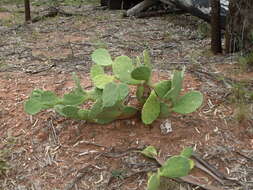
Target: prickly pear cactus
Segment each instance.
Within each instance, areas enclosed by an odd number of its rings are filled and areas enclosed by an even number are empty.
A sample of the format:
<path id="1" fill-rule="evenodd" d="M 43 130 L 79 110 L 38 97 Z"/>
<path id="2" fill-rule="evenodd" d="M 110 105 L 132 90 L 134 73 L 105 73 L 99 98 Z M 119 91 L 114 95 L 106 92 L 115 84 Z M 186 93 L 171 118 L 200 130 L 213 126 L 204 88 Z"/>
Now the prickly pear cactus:
<path id="1" fill-rule="evenodd" d="M 184 114 L 191 113 L 200 107 L 203 101 L 203 95 L 199 92 L 193 91 L 180 96 L 185 68 L 181 71 L 174 71 L 172 79 L 161 81 L 155 84 L 152 83 L 152 68 L 151 59 L 147 51 L 143 52 L 142 56 L 136 58 L 134 63 L 131 58 L 124 56 L 117 56 L 114 61 L 107 50 L 102 48 L 95 50 L 92 54 L 92 60 L 95 64 L 91 66 L 90 76 L 95 88 L 88 90 L 84 90 L 80 84 L 80 80 L 75 73 L 72 78 L 75 82 L 75 88 L 70 92 L 66 94 L 61 98 L 56 96 L 52 91 L 34 90 L 29 98 L 25 103 L 24 108 L 27 113 L 33 115 L 43 110 L 52 108 L 58 113 L 63 116 L 70 118 L 103 124 L 106 124 L 115 120 L 129 118 L 136 115 L 140 110 L 143 123 L 150 124 L 158 118 L 164 118 L 169 116 L 173 112 Z M 131 95 L 133 91 L 128 85 L 134 86 L 137 100 L 138 100 L 138 108 L 128 105 Z M 83 109 L 83 105 L 89 100 L 89 109 Z M 106 72 L 111 66 L 113 74 Z"/>

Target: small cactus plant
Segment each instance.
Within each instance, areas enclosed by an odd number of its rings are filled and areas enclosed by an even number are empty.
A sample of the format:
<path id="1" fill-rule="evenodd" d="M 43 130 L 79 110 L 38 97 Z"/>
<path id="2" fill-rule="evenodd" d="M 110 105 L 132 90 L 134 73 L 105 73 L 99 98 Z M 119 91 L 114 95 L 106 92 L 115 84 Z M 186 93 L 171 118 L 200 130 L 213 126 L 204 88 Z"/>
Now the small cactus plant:
<path id="1" fill-rule="evenodd" d="M 135 62 L 127 56 L 118 56 L 113 60 L 107 50 L 101 48 L 94 51 L 91 56 L 92 60 L 95 64 L 91 67 L 90 75 L 94 88 L 86 91 L 81 87 L 79 79 L 74 73 L 73 77 L 76 87 L 70 93 L 66 94 L 61 98 L 57 96 L 51 91 L 38 90 L 34 90 L 29 98 L 25 103 L 24 108 L 27 113 L 33 115 L 45 109 L 53 109 L 61 115 L 70 118 L 103 124 L 109 123 L 115 120 L 132 117 L 140 111 L 142 120 L 144 124 L 150 124 L 160 117 L 167 117 L 173 112 L 184 114 L 190 113 L 196 111 L 201 105 L 203 100 L 203 96 L 200 92 L 192 91 L 180 97 L 184 75 L 184 69 L 181 71 L 174 71 L 173 75 L 171 79 L 161 81 L 156 84 L 152 84 L 152 68 L 151 59 L 147 51 L 144 51 L 142 57 L 137 57 Z M 136 86 L 136 97 L 139 103 L 138 108 L 128 105 L 127 98 L 129 94 L 129 85 Z M 90 100 L 94 102 L 90 109 L 83 109 L 83 104 Z M 105 73 L 104 67 L 112 67 L 112 74 Z"/>

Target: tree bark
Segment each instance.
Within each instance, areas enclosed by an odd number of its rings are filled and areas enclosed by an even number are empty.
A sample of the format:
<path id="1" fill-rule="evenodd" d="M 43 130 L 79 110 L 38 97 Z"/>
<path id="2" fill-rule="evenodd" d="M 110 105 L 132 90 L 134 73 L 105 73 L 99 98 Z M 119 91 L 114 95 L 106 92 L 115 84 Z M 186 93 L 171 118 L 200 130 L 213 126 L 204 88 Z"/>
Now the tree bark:
<path id="1" fill-rule="evenodd" d="M 226 53 L 236 52 L 237 51 L 242 50 L 249 51 L 253 49 L 253 0 L 230 0 L 229 4 L 228 25 L 227 23 L 225 38 L 226 38 L 225 45 L 225 49 Z"/>
<path id="2" fill-rule="evenodd" d="M 24 0 L 25 12 L 25 21 L 30 21 L 31 20 L 30 5 L 30 1 L 28 0 Z"/>
<path id="3" fill-rule="evenodd" d="M 220 0 L 211 0 L 211 49 L 214 54 L 222 53 L 221 38 L 221 30 L 220 13 Z"/>

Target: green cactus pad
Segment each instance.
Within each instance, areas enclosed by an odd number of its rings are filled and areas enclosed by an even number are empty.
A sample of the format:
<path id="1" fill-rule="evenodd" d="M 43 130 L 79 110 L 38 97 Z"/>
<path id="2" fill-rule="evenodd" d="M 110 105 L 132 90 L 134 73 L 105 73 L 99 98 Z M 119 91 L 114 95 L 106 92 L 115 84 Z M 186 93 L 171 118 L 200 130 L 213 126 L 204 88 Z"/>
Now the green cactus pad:
<path id="1" fill-rule="evenodd" d="M 125 56 L 120 56 L 116 58 L 112 66 L 114 75 L 121 81 L 128 84 L 138 84 L 142 82 L 140 81 L 135 80 L 131 77 L 131 73 L 134 68 L 134 66 L 131 59 L 129 57 Z"/>
<path id="2" fill-rule="evenodd" d="M 98 99 L 93 105 L 91 108 L 89 115 L 90 120 L 91 119 L 95 119 L 99 113 L 101 113 L 103 110 L 103 104 L 102 99 Z"/>
<path id="3" fill-rule="evenodd" d="M 104 74 L 104 70 L 102 66 L 98 65 L 92 65 L 90 72 L 91 79 L 95 79 L 93 78 L 96 77 L 98 75 Z"/>
<path id="4" fill-rule="evenodd" d="M 154 91 L 152 91 L 150 95 L 144 105 L 142 111 L 142 116 L 141 114 L 142 120 L 145 124 L 150 124 L 159 116 L 160 112 L 160 103 Z"/>
<path id="5" fill-rule="evenodd" d="M 169 80 L 165 80 L 160 82 L 156 84 L 155 83 L 155 87 L 154 89 L 159 98 L 163 98 L 167 92 L 171 89 L 171 81 Z"/>
<path id="6" fill-rule="evenodd" d="M 171 89 L 163 98 L 167 100 L 173 100 L 171 101 L 175 104 L 177 101 L 179 96 L 182 89 L 182 85 L 184 76 L 184 69 L 181 71 L 174 71 L 172 80 Z"/>
<path id="7" fill-rule="evenodd" d="M 57 97 L 53 92 L 49 91 L 43 91 L 41 94 L 41 95 L 40 99 L 38 99 L 41 103 L 43 105 L 42 108 L 45 109 L 51 108 L 55 106 L 60 100 L 61 99 Z"/>
<path id="8" fill-rule="evenodd" d="M 185 147 L 187 148 L 184 148 L 182 152 L 181 151 L 180 155 L 185 157 L 187 158 L 190 158 L 191 157 L 193 153 L 193 149 L 189 147 Z"/>
<path id="9" fill-rule="evenodd" d="M 131 73 L 131 77 L 137 80 L 142 80 L 149 81 L 151 76 L 151 69 L 149 67 L 145 66 L 138 66 L 140 67 L 136 67 Z"/>
<path id="10" fill-rule="evenodd" d="M 161 170 L 160 175 L 166 177 L 175 178 L 184 177 L 182 176 L 187 176 L 191 169 L 191 167 L 190 160 L 187 158 L 183 156 L 174 156 L 170 158 L 169 158 L 162 167 Z"/>
<path id="11" fill-rule="evenodd" d="M 203 97 L 202 93 L 201 93 L 197 91 L 191 91 L 184 95 L 185 96 L 180 97 L 176 104 L 173 107 L 173 111 L 178 113 L 185 114 L 191 113 L 197 110 L 201 105 L 203 101 Z"/>
<path id="12" fill-rule="evenodd" d="M 65 94 L 63 98 L 62 103 L 65 105 L 79 105 L 83 103 L 84 103 L 84 102 L 86 98 L 86 96 L 85 95 L 81 95 L 77 93 L 73 92 L 68 93 L 70 94 Z"/>
<path id="13" fill-rule="evenodd" d="M 120 115 L 120 119 L 127 119 L 135 115 L 136 115 L 136 114 L 138 111 L 138 109 L 134 107 L 130 106 L 125 106 L 122 111 L 122 114 Z"/>
<path id="14" fill-rule="evenodd" d="M 55 111 L 62 116 L 66 117 L 62 111 L 62 110 L 65 106 L 66 105 L 58 104 L 54 106 Z"/>
<path id="15" fill-rule="evenodd" d="M 129 92 L 129 88 L 127 84 L 121 83 L 120 82 L 117 86 L 118 97 L 118 101 L 121 101 L 125 99 Z"/>
<path id="16" fill-rule="evenodd" d="M 78 113 L 78 118 L 81 118 L 79 119 L 88 121 L 90 120 L 89 115 L 90 115 L 90 111 L 85 109 L 80 109 L 79 111 L 78 109 L 77 115 Z"/>
<path id="17" fill-rule="evenodd" d="M 142 103 L 143 103 L 144 99 L 143 97 L 144 93 L 144 89 L 145 91 L 144 86 L 140 85 L 137 87 L 136 94 L 137 100 Z"/>
<path id="18" fill-rule="evenodd" d="M 33 115 L 39 112 L 44 109 L 52 108 L 58 103 L 62 100 L 56 96 L 53 92 L 49 91 L 44 91 L 39 89 L 33 91 L 30 98 L 25 103 L 24 110 L 29 114 Z"/>
<path id="19" fill-rule="evenodd" d="M 109 107 L 113 106 L 119 101 L 121 101 L 125 99 L 125 98 L 128 94 L 129 90 L 127 85 L 122 83 L 118 84 L 114 83 L 109 83 L 105 86 L 102 97 L 103 101 L 103 107 Z"/>
<path id="20" fill-rule="evenodd" d="M 100 48 L 96 50 L 92 53 L 91 58 L 92 56 L 92 61 L 99 65 L 104 66 L 108 66 L 112 65 L 113 62 L 111 57 L 109 53 L 106 49 Z"/>
<path id="21" fill-rule="evenodd" d="M 96 87 L 100 89 L 104 89 L 105 85 L 111 82 L 113 82 L 114 78 L 114 77 L 109 75 L 103 74 L 99 74 L 101 75 L 98 75 L 93 78 L 93 82 Z"/>
<path id="22" fill-rule="evenodd" d="M 118 100 L 118 96 L 117 85 L 116 83 L 111 83 L 113 82 L 106 84 L 104 89 L 103 92 L 102 97 L 103 103 L 103 107 L 110 107 L 116 104 Z"/>
<path id="23" fill-rule="evenodd" d="M 149 146 L 147 147 L 143 150 L 141 152 L 142 154 L 150 158 L 155 158 L 158 154 L 156 148 L 153 146 Z"/>
<path id="24" fill-rule="evenodd" d="M 74 93 L 77 93 L 81 95 L 85 94 L 85 92 L 81 86 L 80 82 L 80 78 L 78 77 L 76 73 L 72 73 L 72 77 L 75 82 L 76 87 L 74 91 L 76 92 Z"/>
<path id="25" fill-rule="evenodd" d="M 170 116 L 172 110 L 171 110 L 167 104 L 163 103 L 161 103 L 160 106 L 160 113 L 159 117 L 162 118 L 166 118 Z"/>
<path id="26" fill-rule="evenodd" d="M 42 105 L 38 100 L 32 99 L 30 99 L 25 102 L 24 107 L 25 112 L 31 115 L 35 115 L 36 114 L 42 110 Z"/>
<path id="27" fill-rule="evenodd" d="M 153 173 L 149 178 L 147 184 L 147 190 L 158 190 L 160 186 L 160 174 L 158 173 Z"/>
<path id="28" fill-rule="evenodd" d="M 95 87 L 96 88 L 91 89 L 93 90 L 87 91 L 87 99 L 96 101 L 97 100 L 101 98 L 102 96 L 102 94 L 103 90 Z"/>
<path id="29" fill-rule="evenodd" d="M 143 57 L 144 65 L 150 68 L 150 71 L 152 69 L 151 58 L 148 51 L 146 50 L 144 50 L 143 53 Z"/>
<path id="30" fill-rule="evenodd" d="M 114 106 L 109 108 L 104 108 L 102 112 L 98 114 L 96 118 L 98 118 L 95 120 L 99 123 L 103 122 L 107 123 L 111 123 L 109 122 L 116 120 L 122 113 L 122 111 L 120 111 L 118 106 Z"/>
<path id="31" fill-rule="evenodd" d="M 78 108 L 74 106 L 64 106 L 61 111 L 66 117 L 76 119 L 81 119 L 78 114 L 79 108 Z"/>

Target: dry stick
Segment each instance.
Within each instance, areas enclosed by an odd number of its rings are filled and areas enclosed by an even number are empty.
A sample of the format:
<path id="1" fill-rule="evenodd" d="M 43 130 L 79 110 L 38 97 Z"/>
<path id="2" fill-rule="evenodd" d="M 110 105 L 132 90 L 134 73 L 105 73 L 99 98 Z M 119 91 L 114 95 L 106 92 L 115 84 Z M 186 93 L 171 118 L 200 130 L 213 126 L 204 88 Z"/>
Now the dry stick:
<path id="1" fill-rule="evenodd" d="M 132 8 L 130 9 L 126 12 L 126 16 L 133 16 L 137 14 L 138 13 L 139 13 L 144 10 L 156 3 L 158 2 L 155 0 L 145 0 L 140 3 L 136 5 Z"/>
<path id="2" fill-rule="evenodd" d="M 202 170 L 204 171 L 214 178 L 222 184 L 224 185 L 224 183 L 223 179 L 226 179 L 226 177 L 220 172 L 215 168 L 212 166 L 207 162 L 201 158 L 200 158 L 195 152 L 192 156 L 195 161 L 196 167 L 197 167 Z"/>

